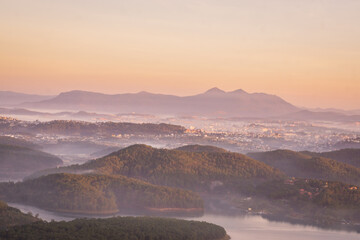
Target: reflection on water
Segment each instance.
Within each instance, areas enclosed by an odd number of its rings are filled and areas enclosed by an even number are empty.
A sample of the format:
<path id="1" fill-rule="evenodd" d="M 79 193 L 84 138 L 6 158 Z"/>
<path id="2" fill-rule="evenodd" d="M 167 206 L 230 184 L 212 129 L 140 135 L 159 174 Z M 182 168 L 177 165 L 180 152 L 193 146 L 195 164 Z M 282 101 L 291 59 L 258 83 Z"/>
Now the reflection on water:
<path id="1" fill-rule="evenodd" d="M 264 239 L 269 240 L 345 240 L 360 240 L 360 234 L 340 231 L 330 231 L 308 226 L 294 225 L 287 223 L 271 222 L 258 216 L 244 216 L 246 217 L 237 216 L 239 217 L 212 215 L 206 214 L 202 217 L 198 218 L 191 218 L 191 220 L 204 221 L 216 224 L 224 227 L 229 235 L 230 235 L 232 240 L 260 240 Z M 39 213 L 39 217 L 47 221 L 55 220 L 56 221 L 69 221 L 75 218 L 75 217 L 68 216 L 43 210 L 35 207 L 12 203 L 7 205 L 20 209 L 23 213 L 32 212 L 34 215 Z"/>

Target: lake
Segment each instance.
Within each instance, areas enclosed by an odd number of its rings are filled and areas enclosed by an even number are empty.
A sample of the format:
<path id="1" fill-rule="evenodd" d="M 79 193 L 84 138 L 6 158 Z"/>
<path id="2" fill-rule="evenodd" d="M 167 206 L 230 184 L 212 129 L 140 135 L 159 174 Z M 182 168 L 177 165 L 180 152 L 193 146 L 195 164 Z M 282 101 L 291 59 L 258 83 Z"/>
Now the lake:
<path id="1" fill-rule="evenodd" d="M 227 232 L 231 237 L 232 240 L 257 240 L 261 239 L 272 240 L 343 240 L 360 240 L 360 234 L 350 232 L 326 230 L 314 227 L 290 224 L 288 223 L 274 222 L 266 220 L 259 216 L 239 216 L 235 217 L 229 216 L 224 216 L 205 214 L 204 216 L 197 218 L 185 218 L 189 220 L 205 221 L 219 225 L 225 228 Z M 8 203 L 8 205 L 19 209 L 23 212 L 32 212 L 34 215 L 39 213 L 39 217 L 47 221 L 55 220 L 56 221 L 69 221 L 74 219 L 75 217 L 52 212 L 44 210 L 34 207 L 20 204 Z"/>

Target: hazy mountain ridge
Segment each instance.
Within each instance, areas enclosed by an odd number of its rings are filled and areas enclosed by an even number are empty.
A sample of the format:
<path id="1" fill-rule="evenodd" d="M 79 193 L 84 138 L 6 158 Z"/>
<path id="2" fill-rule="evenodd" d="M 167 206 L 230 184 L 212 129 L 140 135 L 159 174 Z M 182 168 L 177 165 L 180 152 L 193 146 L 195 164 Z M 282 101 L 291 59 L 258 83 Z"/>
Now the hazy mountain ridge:
<path id="1" fill-rule="evenodd" d="M 248 117 L 273 116 L 298 111 L 299 109 L 277 96 L 263 93 L 248 93 L 242 90 L 237 90 L 230 92 L 226 92 L 216 88 L 213 88 L 201 94 L 191 96 L 181 97 L 172 95 L 156 94 L 145 92 L 121 94 L 110 95 L 106 94 L 82 91 L 74 91 L 62 93 L 52 99 L 36 102 L 23 104 L 20 106 L 27 107 L 45 109 L 77 110 L 119 113 L 133 112 L 151 114 L 197 115 L 231 117 Z"/>
<path id="2" fill-rule="evenodd" d="M 12 106 L 25 103 L 26 102 L 31 102 L 42 101 L 44 100 L 53 98 L 54 96 L 37 95 L 33 94 L 28 94 L 15 92 L 9 91 L 0 91 L 0 106 Z"/>
<path id="3" fill-rule="evenodd" d="M 28 116 L 43 117 L 55 119 L 60 120 L 61 118 L 72 119 L 108 119 L 116 118 L 118 116 L 111 114 L 101 114 L 90 112 L 81 111 L 73 112 L 68 111 L 62 112 L 53 113 L 49 112 L 45 112 L 29 110 L 24 108 L 0 108 L 0 114 L 3 115 Z"/>
<path id="4" fill-rule="evenodd" d="M 4 114 L 52 117 L 75 118 L 80 119 L 85 118 L 112 119 L 118 115 L 125 113 L 132 113 L 158 115 L 197 116 L 232 118 L 266 118 L 271 117 L 277 119 L 303 121 L 324 121 L 347 122 L 360 122 L 360 115 L 358 110 L 325 109 L 318 108 L 310 109 L 301 109 L 287 102 L 278 96 L 264 93 L 248 93 L 241 89 L 233 91 L 227 92 L 217 88 L 212 88 L 203 93 L 185 97 L 165 94 L 156 94 L 143 91 L 138 93 L 108 94 L 77 90 L 61 93 L 54 97 L 44 96 L 44 99 L 18 103 L 17 108 L 7 109 L 4 108 L 0 109 L 0 113 Z M 61 112 L 55 113 L 39 112 L 18 107 L 47 110 L 58 110 Z"/>
<path id="5" fill-rule="evenodd" d="M 43 152 L 25 147 L 10 145 L 0 144 L 0 173 L 3 178 L 7 177 L 11 177 L 21 178 L 34 172 L 44 169 L 55 167 L 63 163 L 61 159 L 53 155 Z"/>

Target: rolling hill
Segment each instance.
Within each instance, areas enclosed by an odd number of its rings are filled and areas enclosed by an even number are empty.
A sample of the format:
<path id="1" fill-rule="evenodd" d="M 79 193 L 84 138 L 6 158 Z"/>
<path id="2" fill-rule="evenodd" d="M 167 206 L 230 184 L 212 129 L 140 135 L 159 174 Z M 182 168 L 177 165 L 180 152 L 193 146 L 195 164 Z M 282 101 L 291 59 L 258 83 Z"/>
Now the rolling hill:
<path id="1" fill-rule="evenodd" d="M 146 180 L 154 184 L 164 185 L 194 189 L 199 188 L 204 190 L 209 189 L 214 181 L 228 182 L 246 180 L 262 180 L 283 178 L 284 174 L 277 170 L 265 164 L 238 153 L 226 152 L 191 152 L 180 150 L 157 149 L 146 145 L 133 145 L 112 153 L 104 157 L 96 159 L 80 165 L 76 165 L 55 169 L 51 169 L 41 172 L 36 173 L 31 177 L 37 177 L 45 174 L 62 172 L 79 173 L 86 171 L 92 171 L 99 174 L 120 175 Z"/>
<path id="2" fill-rule="evenodd" d="M 118 212 L 135 214 L 149 212 L 183 212 L 198 213 L 203 211 L 203 201 L 198 195 L 190 191 L 155 185 L 139 180 L 122 176 L 116 176 L 85 174 L 81 175 L 60 173 L 44 176 L 39 178 L 16 183 L 0 183 L 0 196 L 7 201 L 16 202 L 35 206 L 53 211 L 60 212 L 91 214 L 112 214 Z"/>
<path id="3" fill-rule="evenodd" d="M 249 153 L 248 156 L 263 162 L 280 170 L 292 177 L 321 179 L 324 180 L 340 181 L 348 183 L 360 185 L 360 169 L 348 164 L 327 158 L 315 156 L 315 157 L 302 153 L 286 150 L 274 150 L 276 151 L 253 153 Z"/>
<path id="4" fill-rule="evenodd" d="M 329 158 L 355 166 L 360 168 L 360 149 L 343 149 L 339 150 L 319 153 L 313 152 L 309 152 L 307 151 L 302 153 L 309 155 L 318 157 L 322 157 Z"/>

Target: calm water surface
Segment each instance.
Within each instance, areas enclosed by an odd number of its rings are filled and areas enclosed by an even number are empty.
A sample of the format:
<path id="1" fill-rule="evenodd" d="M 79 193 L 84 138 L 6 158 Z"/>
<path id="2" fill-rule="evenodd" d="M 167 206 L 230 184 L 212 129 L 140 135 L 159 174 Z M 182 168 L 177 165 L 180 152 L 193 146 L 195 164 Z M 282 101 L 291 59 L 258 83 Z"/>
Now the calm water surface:
<path id="1" fill-rule="evenodd" d="M 224 227 L 229 235 L 230 235 L 232 240 L 360 240 L 360 234 L 350 232 L 325 230 L 314 227 L 294 225 L 287 223 L 271 222 L 258 216 L 237 217 L 213 215 L 206 214 L 202 217 L 198 218 L 191 218 L 191 220 L 204 221 L 216 224 Z M 7 205 L 20 209 L 23 213 L 32 212 L 34 215 L 39 213 L 39 217 L 47 221 L 55 220 L 56 221 L 69 221 L 74 219 L 75 217 L 63 215 L 40 209 L 35 207 L 20 204 L 10 203 Z"/>

